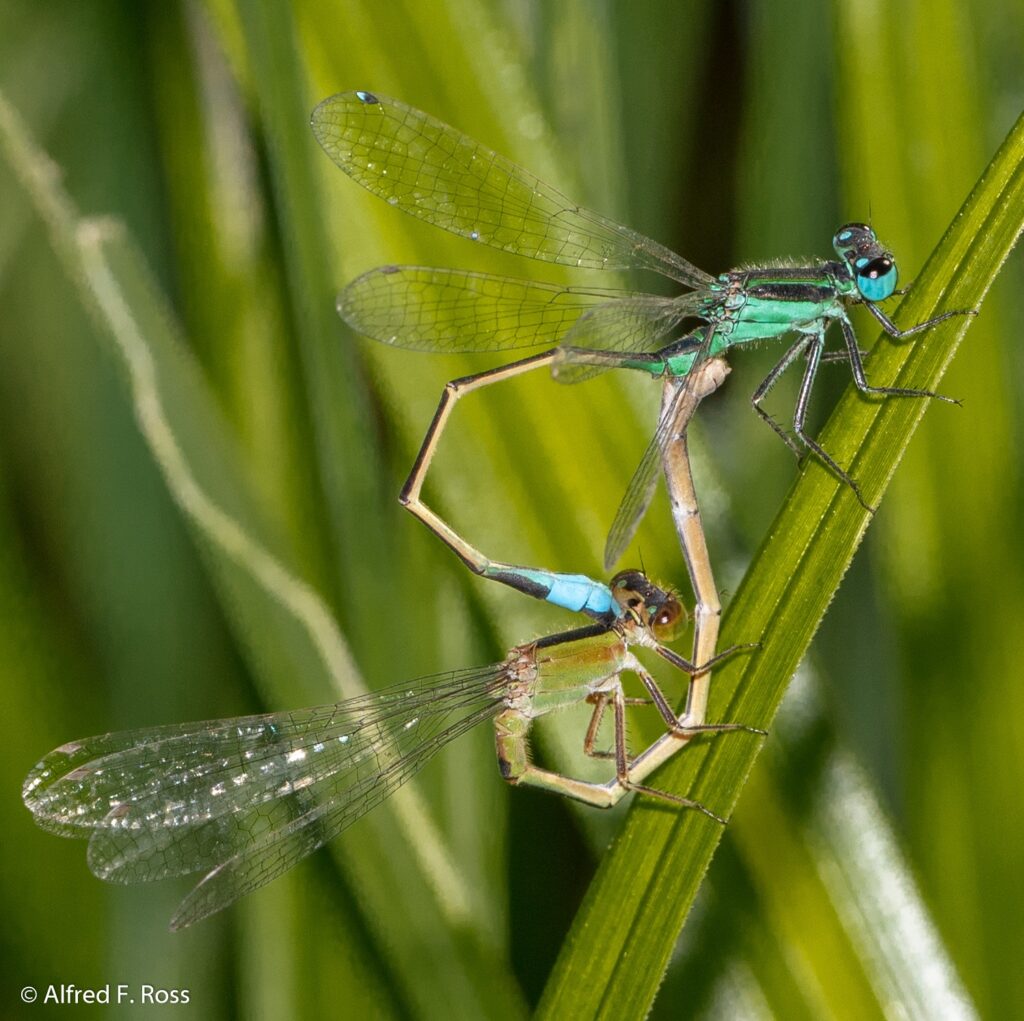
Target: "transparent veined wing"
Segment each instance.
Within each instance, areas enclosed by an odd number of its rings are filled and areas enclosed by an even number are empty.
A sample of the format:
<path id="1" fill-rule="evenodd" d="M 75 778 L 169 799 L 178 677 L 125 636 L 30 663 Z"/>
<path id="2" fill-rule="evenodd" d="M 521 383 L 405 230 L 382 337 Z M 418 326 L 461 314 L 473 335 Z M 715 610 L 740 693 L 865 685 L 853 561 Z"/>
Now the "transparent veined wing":
<path id="1" fill-rule="evenodd" d="M 604 560 L 606 569 L 610 569 L 621 557 L 632 540 L 654 494 L 662 461 L 662 452 L 687 426 L 699 402 L 719 386 L 725 375 L 701 371 L 708 366 L 708 341 L 712 332 L 709 328 L 694 338 L 695 359 L 690 371 L 677 388 L 661 415 L 655 433 L 647 447 L 620 503 L 606 541 Z M 684 421 L 681 416 L 683 407 L 686 402 L 693 402 Z"/>
<path id="2" fill-rule="evenodd" d="M 647 510 L 656 490 L 661 449 L 653 439 L 645 450 L 644 454 L 627 487 L 606 540 L 604 559 L 606 569 L 618 562 L 635 535 L 638 526 Z"/>
<path id="3" fill-rule="evenodd" d="M 600 214 L 580 206 L 517 165 L 436 118 L 396 100 L 362 91 L 349 91 L 323 100 L 312 113 L 311 126 L 318 141 L 335 163 L 362 186 L 407 213 L 456 234 L 508 252 L 543 261 L 584 268 L 653 270 L 696 289 L 712 284 L 713 278 L 664 246 Z"/>
<path id="4" fill-rule="evenodd" d="M 565 336 L 552 364 L 552 374 L 559 382 L 572 384 L 586 380 L 607 369 L 621 367 L 624 361 L 623 355 L 655 354 L 668 343 L 673 333 L 685 319 L 697 316 L 702 305 L 701 295 L 695 293 L 669 298 L 655 295 L 637 294 L 600 304 L 585 312 Z"/>
<path id="5" fill-rule="evenodd" d="M 283 826 L 265 831 L 260 837 L 210 872 L 184 900 L 172 919 L 171 927 L 177 929 L 194 923 L 222 909 L 241 897 L 278 877 L 383 801 L 423 767 L 440 748 L 495 715 L 498 707 L 492 704 L 479 706 L 411 746 L 400 756 L 393 756 L 377 774 L 363 778 L 342 796 L 318 802 Z"/>
<path id="6" fill-rule="evenodd" d="M 628 292 L 576 288 L 486 274 L 416 266 L 385 266 L 368 271 L 348 285 L 337 298 L 338 313 L 353 329 L 380 342 L 408 350 L 455 353 L 500 351 L 556 344 L 596 303 L 616 300 Z"/>
<path id="7" fill-rule="evenodd" d="M 645 352 L 658 350 L 683 319 L 698 315 L 702 302 L 697 293 L 670 298 L 611 289 L 578 288 L 486 274 L 429 267 L 385 266 L 366 272 L 342 291 L 337 302 L 339 314 L 354 329 L 380 342 L 409 350 L 452 353 L 485 352 L 564 344 L 556 363 L 556 376 L 563 382 L 576 382 L 606 367 L 606 359 L 593 359 L 590 351 Z"/>
<path id="8" fill-rule="evenodd" d="M 175 916 L 175 926 L 190 924 L 283 873 L 390 795 L 446 743 L 499 711 L 507 675 L 504 664 L 438 675 L 325 707 L 109 734 L 70 743 L 48 754 L 30 773 L 23 788 L 24 801 L 42 827 L 62 835 L 89 837 L 89 865 L 98 877 L 120 882 L 138 882 L 203 870 L 210 873 Z"/>

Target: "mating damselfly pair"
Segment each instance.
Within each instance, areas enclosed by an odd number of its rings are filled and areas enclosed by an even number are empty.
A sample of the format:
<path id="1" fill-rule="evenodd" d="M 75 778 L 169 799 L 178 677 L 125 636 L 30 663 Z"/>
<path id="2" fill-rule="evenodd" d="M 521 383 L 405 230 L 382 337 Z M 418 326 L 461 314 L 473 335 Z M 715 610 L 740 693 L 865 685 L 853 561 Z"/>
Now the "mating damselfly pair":
<path id="1" fill-rule="evenodd" d="M 625 549 L 650 498 L 659 463 L 673 464 L 666 476 L 687 521 L 699 520 L 678 459 L 682 433 L 698 402 L 725 378 L 720 357 L 732 347 L 794 334 L 795 340 L 753 396 L 754 407 L 790 444 L 795 444 L 759 405 L 780 374 L 802 356 L 807 361 L 793 419 L 795 435 L 861 497 L 854 481 L 804 430 L 807 405 L 831 322 L 838 322 L 856 385 L 866 393 L 935 397 L 927 391 L 869 385 L 846 307 L 863 303 L 892 337 L 907 337 L 959 313 L 949 312 L 903 331 L 876 305 L 896 292 L 896 264 L 866 224 L 847 224 L 833 238 L 838 260 L 735 270 L 715 278 L 653 241 L 572 202 L 518 167 L 427 114 L 368 92 L 348 92 L 325 101 L 313 112 L 313 132 L 329 155 L 351 177 L 398 208 L 472 240 L 539 260 L 584 268 L 652 270 L 689 288 L 676 298 L 604 289 L 566 287 L 455 270 L 389 266 L 366 273 L 341 293 L 338 310 L 355 328 L 385 343 L 427 351 L 500 351 L 548 345 L 549 351 L 449 385 L 400 498 L 477 573 L 596 619 L 590 626 L 518 646 L 499 664 L 427 678 L 316 709 L 125 732 L 68 743 L 44 758 L 29 775 L 23 797 L 41 825 L 62 835 L 89 837 L 89 865 L 101 878 L 135 882 L 202 871 L 208 873 L 180 907 L 173 925 L 191 924 L 269 881 L 326 842 L 408 780 L 443 745 L 486 719 L 495 719 L 499 766 L 506 780 L 542 787 L 599 806 L 609 806 L 634 789 L 713 814 L 710 808 L 651 788 L 643 781 L 697 732 L 753 728 L 704 721 L 705 696 L 692 696 L 718 658 L 713 647 L 687 661 L 667 647 L 684 615 L 677 598 L 635 571 L 618 574 L 609 587 L 582 576 L 519 567 L 488 559 L 423 503 L 420 490 L 448 416 L 461 394 L 546 364 L 564 381 L 580 381 L 608 368 L 631 368 L 668 381 L 659 426 L 623 500 L 605 552 L 609 567 Z M 534 719 L 561 707 L 592 705 L 583 752 L 614 761 L 614 777 L 603 785 L 540 769 L 529 759 L 526 738 Z M 636 756 L 627 750 L 622 673 L 635 674 L 665 725 L 663 735 Z M 646 648 L 692 678 L 687 708 L 678 714 L 633 649 Z M 698 603 L 716 601 L 702 536 L 680 529 Z M 612 748 L 598 748 L 598 728 L 611 708 Z"/>

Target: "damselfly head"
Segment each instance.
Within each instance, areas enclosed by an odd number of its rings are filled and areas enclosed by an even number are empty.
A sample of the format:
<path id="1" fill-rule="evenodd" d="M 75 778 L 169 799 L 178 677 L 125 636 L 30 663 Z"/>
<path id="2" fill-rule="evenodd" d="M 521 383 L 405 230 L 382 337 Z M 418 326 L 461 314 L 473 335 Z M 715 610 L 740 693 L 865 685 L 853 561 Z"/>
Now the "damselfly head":
<path id="1" fill-rule="evenodd" d="M 625 615 L 632 615 L 640 624 L 650 629 L 659 642 L 670 642 L 680 634 L 688 616 L 678 597 L 673 591 L 660 588 L 639 571 L 632 569 L 617 573 L 611 581 L 611 589 L 614 597 Z"/>
<path id="2" fill-rule="evenodd" d="M 872 302 L 883 301 L 895 292 L 898 280 L 898 273 L 892 254 L 882 246 L 874 232 L 868 225 L 860 223 L 849 223 L 838 230 L 833 239 L 834 248 L 851 270 L 859 293 L 864 300 Z"/>

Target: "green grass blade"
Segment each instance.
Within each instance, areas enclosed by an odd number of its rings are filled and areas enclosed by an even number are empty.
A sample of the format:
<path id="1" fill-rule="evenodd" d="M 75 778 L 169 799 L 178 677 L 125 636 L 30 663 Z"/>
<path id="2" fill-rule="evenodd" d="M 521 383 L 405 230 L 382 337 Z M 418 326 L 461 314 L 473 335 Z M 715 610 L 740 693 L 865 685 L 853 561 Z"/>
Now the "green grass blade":
<path id="1" fill-rule="evenodd" d="M 541 1005 L 541 1016 L 642 1017 L 652 1003 L 675 942 L 722 832 L 698 813 L 675 814 L 654 804 L 635 805 L 620 836 L 605 858 L 556 965 Z M 761 649 L 717 673 L 711 718 L 764 726 L 770 721 L 861 540 L 869 519 L 850 492 L 816 462 L 807 462 L 736 595 L 725 622 L 721 645 L 760 641 Z M 978 307 L 1024 226 L 1024 117 L 1015 126 L 935 251 L 896 318 L 903 325 L 917 322 L 946 308 Z M 867 500 L 878 503 L 925 409 L 923 401 L 866 401 L 851 389 L 844 396 L 820 440 L 860 482 Z M 712 741 L 671 763 L 657 779 L 665 790 L 683 792 L 728 815 L 760 748 L 757 740 L 743 736 Z M 969 323 L 966 319 L 945 324 L 914 344 L 882 343 L 870 361 L 873 380 L 935 388 Z"/>

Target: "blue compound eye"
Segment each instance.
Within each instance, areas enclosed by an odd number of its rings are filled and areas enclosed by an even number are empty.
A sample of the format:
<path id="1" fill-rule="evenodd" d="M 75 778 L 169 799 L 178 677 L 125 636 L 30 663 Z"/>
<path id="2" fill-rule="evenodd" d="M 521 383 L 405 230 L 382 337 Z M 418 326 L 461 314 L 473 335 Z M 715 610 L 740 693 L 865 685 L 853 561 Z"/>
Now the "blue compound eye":
<path id="1" fill-rule="evenodd" d="M 672 593 L 665 593 L 662 601 L 646 605 L 648 615 L 649 625 L 660 641 L 671 641 L 680 636 L 687 619 L 687 615 L 678 599 Z"/>
<path id="2" fill-rule="evenodd" d="M 856 281 L 859 292 L 866 300 L 874 302 L 883 300 L 892 295 L 896 288 L 898 275 L 893 259 L 886 257 L 858 260 L 855 266 Z"/>

